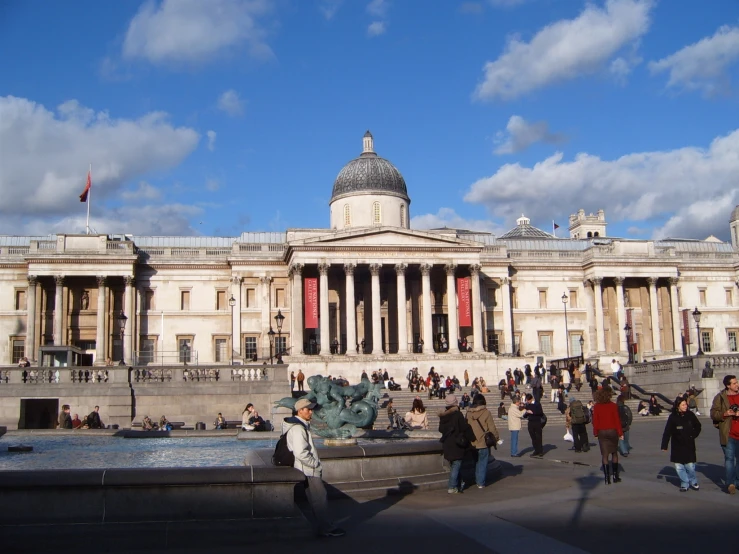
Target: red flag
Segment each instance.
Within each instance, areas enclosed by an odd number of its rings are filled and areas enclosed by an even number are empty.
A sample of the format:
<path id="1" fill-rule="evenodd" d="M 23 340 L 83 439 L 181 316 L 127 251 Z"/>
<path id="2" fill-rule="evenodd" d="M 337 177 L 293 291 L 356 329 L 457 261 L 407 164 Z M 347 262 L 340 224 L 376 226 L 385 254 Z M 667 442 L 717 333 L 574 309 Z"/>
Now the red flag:
<path id="1" fill-rule="evenodd" d="M 86 202 L 88 197 L 88 194 L 91 188 L 91 174 L 89 171 L 88 173 L 86 186 L 83 192 L 80 196 L 80 202 Z"/>

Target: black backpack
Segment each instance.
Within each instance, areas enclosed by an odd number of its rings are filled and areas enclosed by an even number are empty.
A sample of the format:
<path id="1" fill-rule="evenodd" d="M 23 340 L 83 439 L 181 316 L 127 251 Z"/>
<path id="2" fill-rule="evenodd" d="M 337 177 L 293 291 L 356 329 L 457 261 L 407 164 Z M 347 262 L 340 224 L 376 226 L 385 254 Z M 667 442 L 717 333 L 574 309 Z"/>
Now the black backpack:
<path id="1" fill-rule="evenodd" d="M 288 448 L 287 441 L 287 433 L 283 433 L 280 437 L 276 445 L 272 458 L 272 465 L 284 467 L 293 467 L 295 459 L 293 452 Z"/>

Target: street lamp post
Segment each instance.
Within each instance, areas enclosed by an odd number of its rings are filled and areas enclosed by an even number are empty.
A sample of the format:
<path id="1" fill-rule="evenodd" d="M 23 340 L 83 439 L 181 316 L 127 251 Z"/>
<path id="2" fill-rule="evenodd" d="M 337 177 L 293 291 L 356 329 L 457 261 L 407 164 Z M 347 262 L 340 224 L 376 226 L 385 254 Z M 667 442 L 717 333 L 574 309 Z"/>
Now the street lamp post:
<path id="1" fill-rule="evenodd" d="M 567 303 L 569 299 L 565 291 L 561 298 L 564 308 L 565 324 L 566 346 L 567 357 L 568 361 L 570 357 L 569 340 L 568 324 L 567 319 Z"/>
<path id="2" fill-rule="evenodd" d="M 698 349 L 696 355 L 699 356 L 705 354 L 702 350 L 702 343 L 700 329 L 700 324 L 702 313 L 698 310 L 697 305 L 692 313 L 693 318 L 695 322 L 697 330 L 697 335 Z"/>
<path id="3" fill-rule="evenodd" d="M 273 363 L 273 354 L 274 340 L 275 334 L 276 334 L 271 326 L 269 331 L 268 334 L 270 345 L 270 365 L 274 364 Z"/>
<path id="4" fill-rule="evenodd" d="M 122 309 L 117 318 L 119 325 L 120 338 L 121 348 L 121 358 L 118 365 L 125 365 L 125 346 L 124 348 L 125 330 L 126 324 L 128 319 Z"/>
<path id="5" fill-rule="evenodd" d="M 228 303 L 231 309 L 231 336 L 230 361 L 230 365 L 233 366 L 234 362 L 233 363 L 234 341 L 234 325 L 233 321 L 234 315 L 234 308 L 236 301 L 232 293 L 229 299 Z"/>
<path id="6" fill-rule="evenodd" d="M 278 314 L 273 318 L 275 319 L 278 333 L 277 345 L 276 356 L 276 364 L 283 364 L 282 354 L 281 332 L 285 316 L 281 315 L 281 310 L 278 309 Z"/>
<path id="7" fill-rule="evenodd" d="M 579 342 L 581 350 L 581 364 L 584 365 L 584 337 L 581 335 L 579 339 Z"/>
<path id="8" fill-rule="evenodd" d="M 624 329 L 626 336 L 627 343 L 628 359 L 628 363 L 634 363 L 632 352 L 631 339 L 631 332 L 632 328 L 627 321 Z"/>

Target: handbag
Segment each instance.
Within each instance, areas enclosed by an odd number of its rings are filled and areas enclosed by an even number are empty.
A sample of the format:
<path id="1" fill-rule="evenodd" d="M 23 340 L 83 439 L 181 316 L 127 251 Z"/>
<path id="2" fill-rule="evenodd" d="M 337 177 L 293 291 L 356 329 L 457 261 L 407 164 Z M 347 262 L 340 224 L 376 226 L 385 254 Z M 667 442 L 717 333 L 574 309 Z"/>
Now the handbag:
<path id="1" fill-rule="evenodd" d="M 482 426 L 479 421 L 480 420 L 475 420 L 479 427 L 483 430 L 484 434 L 485 443 L 487 448 L 494 447 L 497 451 L 497 440 L 492 432 L 489 431 L 485 432 Z"/>

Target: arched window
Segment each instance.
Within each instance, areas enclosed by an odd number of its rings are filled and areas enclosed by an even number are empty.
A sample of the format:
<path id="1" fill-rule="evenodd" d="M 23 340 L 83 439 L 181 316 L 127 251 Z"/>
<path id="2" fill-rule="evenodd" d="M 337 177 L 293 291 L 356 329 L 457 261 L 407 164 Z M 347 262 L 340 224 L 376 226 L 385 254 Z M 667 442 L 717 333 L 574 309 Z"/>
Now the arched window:
<path id="1" fill-rule="evenodd" d="M 592 232 L 588 231 L 590 232 L 587 232 L 587 236 L 588 238 L 592 238 L 593 235 Z"/>
<path id="2" fill-rule="evenodd" d="M 594 237 L 598 237 L 599 236 L 599 232 L 595 232 L 594 235 Z"/>
<path id="3" fill-rule="evenodd" d="M 400 224 L 401 228 L 405 228 L 406 227 L 405 220 L 406 220 L 405 215 L 405 205 L 401 203 L 400 210 Z"/>
<path id="4" fill-rule="evenodd" d="M 351 226 L 351 213 L 349 204 L 344 205 L 344 223 L 345 227 L 347 227 Z"/>
<path id="5" fill-rule="evenodd" d="M 374 202 L 373 205 L 373 222 L 376 226 L 381 224 L 381 207 L 379 202 Z"/>

